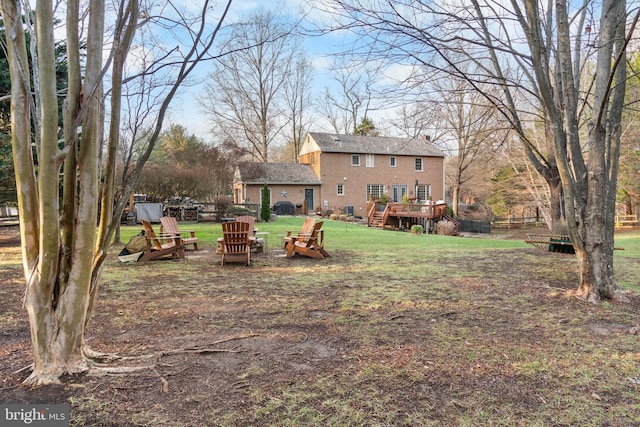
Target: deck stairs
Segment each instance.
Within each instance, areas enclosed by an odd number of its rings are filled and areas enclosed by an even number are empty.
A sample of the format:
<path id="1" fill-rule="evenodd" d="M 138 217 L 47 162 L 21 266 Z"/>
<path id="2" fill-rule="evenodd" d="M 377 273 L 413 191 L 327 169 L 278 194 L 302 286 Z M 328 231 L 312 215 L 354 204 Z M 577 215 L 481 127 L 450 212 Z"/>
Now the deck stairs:
<path id="1" fill-rule="evenodd" d="M 382 211 L 375 211 L 369 225 L 370 227 L 379 228 L 383 228 L 384 222 L 384 212 Z"/>

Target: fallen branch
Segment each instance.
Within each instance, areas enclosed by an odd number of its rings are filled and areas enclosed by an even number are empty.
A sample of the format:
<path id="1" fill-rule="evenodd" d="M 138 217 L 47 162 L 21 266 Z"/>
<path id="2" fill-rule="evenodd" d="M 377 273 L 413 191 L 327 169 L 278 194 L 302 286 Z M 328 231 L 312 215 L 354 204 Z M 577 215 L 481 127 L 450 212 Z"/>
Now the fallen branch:
<path id="1" fill-rule="evenodd" d="M 184 349 L 167 350 L 156 353 L 159 356 L 164 356 L 178 354 L 197 354 L 220 353 L 240 353 L 244 351 L 240 350 L 227 349 L 205 348 L 186 348 Z"/>
<path id="2" fill-rule="evenodd" d="M 33 363 L 31 364 L 26 366 L 17 370 L 18 371 L 13 372 L 12 375 L 18 374 L 27 370 L 33 370 L 34 365 Z"/>
<path id="3" fill-rule="evenodd" d="M 154 358 L 158 358 L 169 355 L 178 354 L 202 354 L 224 352 L 235 353 L 239 353 L 242 351 L 223 349 L 217 349 L 210 347 L 215 345 L 236 340 L 258 336 L 261 334 L 246 334 L 214 341 L 214 342 L 200 346 L 189 347 L 178 349 L 166 350 L 162 350 L 158 352 L 136 356 L 123 356 L 114 357 L 113 360 L 128 361 Z"/>
<path id="4" fill-rule="evenodd" d="M 155 367 L 152 365 L 142 365 L 144 366 L 126 367 L 104 367 L 102 366 L 98 367 L 94 367 L 89 370 L 88 375 L 96 377 L 112 375 L 119 375 L 131 373 L 138 372 L 146 370 L 154 370 Z"/>

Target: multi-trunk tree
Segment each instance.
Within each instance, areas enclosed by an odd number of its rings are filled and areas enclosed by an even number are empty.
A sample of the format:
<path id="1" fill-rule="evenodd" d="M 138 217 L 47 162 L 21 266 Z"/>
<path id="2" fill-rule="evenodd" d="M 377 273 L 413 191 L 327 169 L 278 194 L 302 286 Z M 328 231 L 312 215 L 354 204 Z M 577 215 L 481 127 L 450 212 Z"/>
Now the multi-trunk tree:
<path id="1" fill-rule="evenodd" d="M 334 28 L 356 32 L 362 41 L 371 40 L 365 58 L 384 61 L 390 59 L 415 67 L 414 79 L 431 73 L 433 69 L 448 69 L 453 76 L 464 79 L 487 97 L 487 101 L 494 105 L 523 144 L 529 161 L 548 182 L 553 200 L 561 200 L 567 226 L 579 262 L 580 282 L 575 294 L 591 301 L 624 298 L 615 283 L 613 265 L 615 201 L 620 148 L 622 110 L 624 105 L 626 72 L 626 47 L 634 29 L 638 10 L 634 11 L 635 16 L 628 16 L 626 0 L 582 1 L 578 8 L 570 1 L 513 0 L 507 3 L 489 0 L 470 0 L 466 2 L 417 2 L 406 0 L 382 0 L 374 2 L 355 0 L 337 0 L 323 3 L 325 9 L 338 18 Z M 546 152 L 540 152 L 531 140 L 530 126 L 541 122 L 545 130 Z M 500 88 L 500 95 L 483 92 L 482 85 Z M 475 73 L 468 74 L 459 63 L 474 63 Z"/>
<path id="2" fill-rule="evenodd" d="M 23 267 L 26 285 L 24 302 L 29 319 L 34 357 L 33 370 L 26 383 L 34 385 L 58 382 L 62 374 L 83 372 L 89 369 L 95 352 L 86 346 L 84 333 L 97 297 L 101 273 L 110 239 L 119 220 L 125 202 L 114 205 L 114 182 L 119 136 L 121 95 L 126 59 L 138 27 L 165 20 L 175 26 L 180 20 L 160 15 L 154 17 L 152 8 L 141 12 L 137 0 L 123 0 L 114 11 L 115 24 L 110 31 L 111 48 L 106 62 L 102 52 L 105 41 L 105 1 L 91 0 L 87 3 L 71 0 L 65 2 L 66 10 L 67 89 L 64 95 L 62 130 L 57 122 L 60 114 L 56 81 L 54 7 L 51 1 L 39 0 L 35 2 L 35 11 L 21 9 L 31 3 L 18 0 L 0 0 L 0 6 L 7 34 L 7 54 L 11 79 L 11 127 L 13 156 L 18 198 Z M 210 1 L 204 1 L 199 19 L 183 23 L 183 30 L 191 30 L 193 45 L 180 53 L 173 81 L 159 109 L 148 147 L 135 166 L 138 172 L 148 157 L 161 130 L 164 114 L 179 86 L 208 51 L 231 4 L 230 0 L 219 11 L 218 23 L 211 28 L 206 21 Z M 36 47 L 30 50 L 23 27 L 36 28 L 30 39 Z M 110 103 L 106 113 L 103 94 L 107 85 L 110 93 Z M 86 51 L 81 49 L 80 34 L 86 35 Z M 59 191 L 61 171 L 63 176 L 62 196 Z M 101 154 L 104 139 L 106 134 L 105 152 Z M 110 125 L 105 129 L 105 115 Z M 155 64 L 156 69 L 168 67 Z M 31 54 L 31 63 L 27 54 L 28 48 Z"/>

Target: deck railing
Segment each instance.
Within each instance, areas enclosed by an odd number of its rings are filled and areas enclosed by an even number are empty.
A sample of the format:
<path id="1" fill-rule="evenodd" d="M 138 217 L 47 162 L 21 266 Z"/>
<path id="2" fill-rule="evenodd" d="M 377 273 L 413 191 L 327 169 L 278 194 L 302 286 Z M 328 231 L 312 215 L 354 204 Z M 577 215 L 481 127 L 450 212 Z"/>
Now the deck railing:
<path id="1" fill-rule="evenodd" d="M 385 225 L 389 216 L 400 217 L 427 218 L 425 219 L 440 218 L 446 216 L 446 204 L 426 204 L 404 203 L 387 203 L 382 211 L 382 220 Z M 368 224 L 371 225 L 375 214 L 380 204 L 376 204 L 375 202 L 367 202 L 367 212 Z"/>
<path id="2" fill-rule="evenodd" d="M 423 204 L 401 203 L 389 203 L 387 206 L 393 216 L 402 216 L 403 213 L 407 213 L 411 216 L 418 216 L 428 218 L 440 218 L 446 214 L 446 204 Z"/>

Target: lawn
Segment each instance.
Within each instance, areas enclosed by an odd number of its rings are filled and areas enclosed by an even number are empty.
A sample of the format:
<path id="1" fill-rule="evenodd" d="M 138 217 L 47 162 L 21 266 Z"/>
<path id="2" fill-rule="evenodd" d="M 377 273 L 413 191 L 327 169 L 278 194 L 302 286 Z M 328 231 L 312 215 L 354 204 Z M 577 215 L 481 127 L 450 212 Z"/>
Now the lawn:
<path id="1" fill-rule="evenodd" d="M 256 224 L 267 240 L 267 253 L 256 255 L 250 267 L 238 264 L 221 267 L 213 245 L 222 232 L 219 224 L 181 224 L 181 230 L 196 229 L 203 250 L 189 253 L 185 260 L 122 265 L 115 257 L 121 246 L 115 246 L 105 268 L 100 300 L 88 331 L 87 342 L 94 350 L 126 356 L 116 366 L 145 368 L 135 373 L 103 375 L 96 373 L 70 378 L 62 385 L 31 391 L 18 386 L 30 361 L 28 324 L 20 302 L 23 290 L 18 246 L 5 235 L 0 254 L 0 312 L 1 402 L 70 403 L 73 425 L 126 426 L 474 426 L 631 426 L 640 424 L 640 336 L 637 331 L 640 308 L 640 232 L 629 231 L 616 235 L 615 269 L 617 282 L 632 302 L 593 305 L 568 296 L 579 280 L 574 256 L 545 252 L 525 244 L 522 238 L 506 232 L 474 237 L 418 236 L 336 221 L 325 221 L 325 247 L 333 256 L 323 260 L 284 257 L 280 242 L 286 231 L 299 229 L 303 218 L 281 217 L 276 221 Z M 125 241 L 141 227 L 123 227 L 121 240 Z"/>

